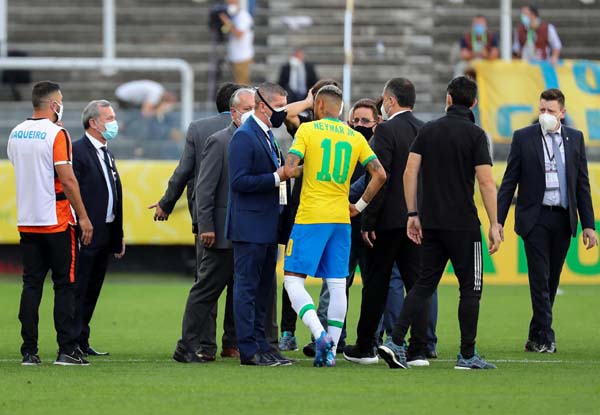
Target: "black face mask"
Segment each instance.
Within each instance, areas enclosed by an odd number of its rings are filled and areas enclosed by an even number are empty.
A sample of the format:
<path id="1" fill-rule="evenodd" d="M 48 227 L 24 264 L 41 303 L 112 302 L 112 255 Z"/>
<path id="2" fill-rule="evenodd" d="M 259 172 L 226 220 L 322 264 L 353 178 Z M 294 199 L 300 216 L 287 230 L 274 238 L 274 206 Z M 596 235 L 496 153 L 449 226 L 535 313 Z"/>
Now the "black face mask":
<path id="1" fill-rule="evenodd" d="M 281 126 L 285 120 L 287 116 L 287 110 L 283 109 L 278 111 L 271 107 L 267 101 L 263 98 L 258 89 L 257 88 L 256 92 L 258 96 L 272 112 L 269 120 L 273 128 L 277 128 Z"/>
<path id="2" fill-rule="evenodd" d="M 359 125 L 352 128 L 363 135 L 367 141 L 373 136 L 373 132 L 372 127 L 361 126 Z"/>

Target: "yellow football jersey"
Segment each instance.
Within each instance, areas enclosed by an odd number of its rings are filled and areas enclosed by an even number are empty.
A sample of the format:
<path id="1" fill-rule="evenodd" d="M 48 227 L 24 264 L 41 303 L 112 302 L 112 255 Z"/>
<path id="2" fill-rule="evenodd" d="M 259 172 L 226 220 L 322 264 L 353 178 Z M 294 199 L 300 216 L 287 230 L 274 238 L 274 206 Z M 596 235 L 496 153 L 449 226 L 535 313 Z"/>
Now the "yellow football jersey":
<path id="1" fill-rule="evenodd" d="M 304 165 L 300 203 L 295 222 L 299 224 L 332 223 L 350 223 L 348 198 L 351 178 L 358 161 L 364 166 L 376 157 L 365 138 L 359 133 L 336 119 L 326 118 L 316 121 L 303 123 L 297 131 L 290 152 L 304 159 Z"/>

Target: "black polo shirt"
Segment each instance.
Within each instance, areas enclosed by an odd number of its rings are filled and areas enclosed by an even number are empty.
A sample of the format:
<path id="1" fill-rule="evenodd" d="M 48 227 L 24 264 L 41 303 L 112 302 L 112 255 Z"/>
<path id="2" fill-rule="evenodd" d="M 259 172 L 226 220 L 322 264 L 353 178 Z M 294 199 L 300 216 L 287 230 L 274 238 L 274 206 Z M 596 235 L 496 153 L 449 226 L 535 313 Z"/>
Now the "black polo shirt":
<path id="1" fill-rule="evenodd" d="M 455 105 L 448 108 L 446 115 L 439 119 L 425 124 L 418 134 L 410 151 L 422 155 L 421 171 L 422 181 L 422 205 L 419 213 L 423 229 L 444 230 L 471 230 L 478 229 L 480 225 L 474 200 L 475 167 L 479 165 L 492 164 L 485 132 L 475 124 L 472 112 L 464 106 Z"/>

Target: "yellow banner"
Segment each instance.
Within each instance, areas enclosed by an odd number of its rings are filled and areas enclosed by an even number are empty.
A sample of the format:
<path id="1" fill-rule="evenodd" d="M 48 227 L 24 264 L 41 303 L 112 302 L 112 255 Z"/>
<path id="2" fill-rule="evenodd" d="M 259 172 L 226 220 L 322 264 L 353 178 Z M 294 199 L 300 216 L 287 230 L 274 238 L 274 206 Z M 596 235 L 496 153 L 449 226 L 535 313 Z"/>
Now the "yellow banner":
<path id="1" fill-rule="evenodd" d="M 153 210 L 147 210 L 148 205 L 155 203 L 161 198 L 167 186 L 167 182 L 176 166 L 176 162 L 170 161 L 150 161 L 118 160 L 117 164 L 123 185 L 124 232 L 128 244 L 147 244 L 151 245 L 172 244 L 193 244 L 194 242 L 185 189 L 168 221 L 164 222 L 153 222 Z M 11 163 L 3 159 L 0 163 L 0 180 L 2 184 L 0 208 L 0 244 L 15 244 L 19 242 L 17 227 L 15 185 L 13 169 Z"/>
<path id="2" fill-rule="evenodd" d="M 588 145 L 600 145 L 600 62 L 592 61 L 566 60 L 557 65 L 552 65 L 547 62 L 529 63 L 520 61 L 508 62 L 497 61 L 491 62 L 480 62 L 476 64 L 479 99 L 478 109 L 482 128 L 488 132 L 498 142 L 509 142 L 514 131 L 530 124 L 538 117 L 539 96 L 543 90 L 551 88 L 560 88 L 566 97 L 567 124 L 583 132 Z"/>
<path id="3" fill-rule="evenodd" d="M 122 179 L 124 192 L 124 215 L 125 236 L 128 244 L 159 245 L 175 244 L 180 245 L 193 245 L 190 219 L 184 192 L 167 222 L 153 222 L 153 211 L 147 209 L 148 205 L 159 200 L 176 165 L 176 162 L 120 160 L 118 164 Z M 513 231 L 515 211 L 511 209 L 505 228 L 505 240 L 499 252 L 493 256 L 484 255 L 484 283 L 502 284 L 527 283 L 527 264 L 522 242 Z M 586 252 L 579 235 L 571 244 L 561 281 L 569 283 L 600 284 L 600 252 L 598 248 Z M 16 225 L 16 202 L 13 169 L 8 161 L 0 161 L 0 179 L 2 184 L 0 208 L 0 244 L 17 244 L 19 240 Z M 590 181 L 594 201 L 600 200 L 600 163 L 589 165 Z M 481 200 L 478 195 L 476 200 L 482 224 L 482 233 L 487 236 L 488 222 Z M 494 166 L 495 182 L 500 183 L 506 164 L 498 164 Z M 452 281 L 455 277 L 448 271 L 444 277 L 444 281 Z M 484 244 L 484 252 L 487 251 L 487 240 Z M 596 210 L 597 219 L 600 212 Z"/>

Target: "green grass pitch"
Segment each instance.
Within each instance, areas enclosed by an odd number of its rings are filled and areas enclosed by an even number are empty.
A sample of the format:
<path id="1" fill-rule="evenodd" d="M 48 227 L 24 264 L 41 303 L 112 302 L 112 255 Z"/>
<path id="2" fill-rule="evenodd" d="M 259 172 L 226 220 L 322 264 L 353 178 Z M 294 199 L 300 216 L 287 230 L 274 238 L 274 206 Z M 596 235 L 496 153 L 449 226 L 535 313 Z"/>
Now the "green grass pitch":
<path id="1" fill-rule="evenodd" d="M 440 358 L 428 367 L 405 371 L 388 369 L 384 363 L 372 366 L 360 366 L 346 362 L 340 357 L 336 368 L 315 368 L 300 352 L 288 353 L 301 361 L 291 367 L 269 368 L 240 367 L 238 361 L 218 359 L 213 364 L 183 365 L 170 360 L 179 333 L 182 314 L 190 281 L 179 278 L 109 275 L 93 323 L 92 345 L 112 353 L 109 358 L 90 358 L 92 365 L 88 367 L 57 367 L 52 365 L 56 349 L 51 309 L 53 294 L 51 285 L 46 285 L 40 320 L 40 354 L 44 364 L 40 367 L 21 367 L 20 362 L 20 326 L 17 318 L 20 289 L 19 278 L 0 277 L 0 414 L 255 414 L 600 414 L 600 321 L 598 317 L 600 286 L 565 286 L 555 305 L 555 324 L 558 351 L 555 355 L 523 353 L 530 312 L 528 288 L 524 286 L 485 286 L 479 324 L 478 351 L 500 367 L 495 371 L 458 371 L 453 369 L 459 339 L 457 317 L 458 290 L 456 286 L 440 286 L 440 311 L 438 329 Z M 354 342 L 361 288 L 352 287 L 348 323 L 350 328 L 349 341 Z M 308 339 L 308 330 L 299 321 L 297 335 L 301 347 Z M 318 294 L 318 287 L 312 284 L 310 290 L 314 299 Z"/>

